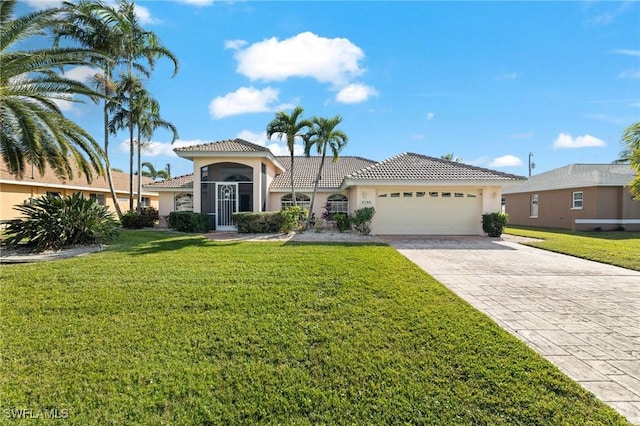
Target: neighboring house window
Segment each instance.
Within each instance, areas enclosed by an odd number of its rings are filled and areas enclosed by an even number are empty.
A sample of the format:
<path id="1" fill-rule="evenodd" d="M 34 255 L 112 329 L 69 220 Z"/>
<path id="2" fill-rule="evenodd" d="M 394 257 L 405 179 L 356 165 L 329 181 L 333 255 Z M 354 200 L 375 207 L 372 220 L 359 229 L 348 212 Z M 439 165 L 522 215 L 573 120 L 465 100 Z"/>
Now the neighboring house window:
<path id="1" fill-rule="evenodd" d="M 61 196 L 60 192 L 47 191 L 46 195 L 48 196 L 46 197 L 61 197 Z"/>
<path id="2" fill-rule="evenodd" d="M 98 202 L 97 203 L 104 206 L 105 204 L 105 196 L 104 194 L 90 193 L 89 196 L 89 198 L 94 200 Z"/>
<path id="3" fill-rule="evenodd" d="M 310 209 L 310 197 L 304 194 L 296 194 L 296 199 L 298 207 L 299 205 L 303 209 Z M 285 194 L 281 199 L 281 208 L 284 208 L 294 206 L 293 200 L 291 194 Z"/>
<path id="4" fill-rule="evenodd" d="M 506 211 L 506 199 L 504 195 L 501 198 L 501 212 L 504 214 Z M 467 194 L 467 197 L 470 197 L 471 194 Z"/>
<path id="5" fill-rule="evenodd" d="M 193 194 L 187 193 L 180 193 L 175 196 L 175 211 L 193 211 Z"/>
<path id="6" fill-rule="evenodd" d="M 577 192 L 573 192 L 572 201 L 572 208 L 575 209 L 582 209 L 583 207 L 583 193 L 584 192 L 581 191 Z"/>
<path id="7" fill-rule="evenodd" d="M 538 216 L 538 194 L 532 194 L 531 197 L 530 216 L 530 217 L 535 218 L 539 217 Z"/>
<path id="8" fill-rule="evenodd" d="M 327 204 L 331 213 L 348 213 L 348 198 L 341 194 L 331 194 L 327 199 Z"/>
<path id="9" fill-rule="evenodd" d="M 150 198 L 148 197 L 142 197 L 141 200 L 141 207 L 150 207 Z"/>

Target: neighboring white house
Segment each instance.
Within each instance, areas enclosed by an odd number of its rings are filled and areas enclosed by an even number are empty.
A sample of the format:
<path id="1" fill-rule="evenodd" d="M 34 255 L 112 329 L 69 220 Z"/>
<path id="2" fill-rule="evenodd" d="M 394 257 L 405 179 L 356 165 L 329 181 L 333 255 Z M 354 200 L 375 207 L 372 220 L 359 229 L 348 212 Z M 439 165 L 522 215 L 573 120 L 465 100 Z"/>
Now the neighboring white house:
<path id="1" fill-rule="evenodd" d="M 320 218 L 326 204 L 331 205 L 331 211 L 351 213 L 360 207 L 375 207 L 376 211 L 371 230 L 374 234 L 482 235 L 481 214 L 500 211 L 502 187 L 526 178 L 496 171 L 412 153 L 404 153 L 380 162 L 353 156 L 343 156 L 334 164 L 328 156 L 324 166 L 313 211 Z M 234 139 L 175 149 L 179 156 L 193 161 L 194 173 L 145 186 L 159 194 L 160 215 L 168 215 L 171 211 L 187 210 L 210 214 L 213 228 L 220 230 L 235 229 L 231 214 L 240 211 L 276 211 L 293 203 L 291 191 L 290 156 L 275 156 L 266 148 L 241 139 Z M 294 163 L 294 186 L 298 205 L 309 208 L 314 182 L 320 162 L 320 157 L 296 157 Z"/>

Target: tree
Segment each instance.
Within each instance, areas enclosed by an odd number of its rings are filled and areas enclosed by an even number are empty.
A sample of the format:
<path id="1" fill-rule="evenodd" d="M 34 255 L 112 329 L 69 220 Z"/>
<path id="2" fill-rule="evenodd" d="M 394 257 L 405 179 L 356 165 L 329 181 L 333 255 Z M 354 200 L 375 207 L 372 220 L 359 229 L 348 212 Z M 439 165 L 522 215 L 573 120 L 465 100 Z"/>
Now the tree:
<path id="1" fill-rule="evenodd" d="M 178 132 L 176 126 L 160 117 L 160 106 L 157 100 L 153 99 L 146 90 L 137 95 L 136 115 L 138 132 L 137 143 L 138 177 L 137 200 L 137 211 L 139 215 L 141 211 L 141 198 L 142 192 L 140 170 L 141 172 L 141 153 L 143 146 L 141 139 L 143 137 L 149 142 L 155 132 L 159 128 L 163 128 L 171 131 L 173 135 L 172 144 L 178 137 Z"/>
<path id="2" fill-rule="evenodd" d="M 142 162 L 142 169 L 146 168 L 148 170 L 142 170 L 141 175 L 150 178 L 154 180 L 161 179 L 170 179 L 170 175 L 167 171 L 162 169 L 156 170 L 153 164 L 149 162 Z"/>
<path id="3" fill-rule="evenodd" d="M 303 139 L 306 145 L 308 137 L 308 131 L 313 125 L 311 121 L 300 118 L 304 111 L 302 107 L 297 106 L 290 115 L 283 111 L 277 112 L 274 119 L 267 125 L 266 131 L 269 141 L 275 134 L 279 140 L 286 136 L 287 146 L 290 153 L 290 162 L 291 192 L 294 205 L 297 205 L 294 184 L 294 159 L 295 139 L 299 137 Z M 303 131 L 307 128 L 307 132 Z"/>
<path id="4" fill-rule="evenodd" d="M 112 80 L 112 75 L 119 58 L 122 54 L 119 49 L 120 32 L 104 18 L 105 10 L 111 7 L 101 3 L 91 2 L 82 0 L 78 3 L 64 2 L 59 19 L 54 26 L 55 44 L 58 45 L 62 39 L 69 38 L 92 50 L 102 53 L 104 57 L 92 63 L 101 69 L 102 74 L 96 74 L 94 81 L 105 96 L 103 108 L 104 142 L 105 165 L 107 179 L 114 207 L 119 218 L 122 218 L 122 212 L 116 195 L 111 171 L 115 169 L 110 166 L 109 149 L 109 134 L 108 126 L 109 120 L 110 98 L 116 89 Z M 116 10 L 111 10 L 111 14 L 116 14 Z"/>
<path id="5" fill-rule="evenodd" d="M 460 157 L 455 156 L 454 153 L 448 153 L 446 154 L 441 156 L 440 158 L 444 160 L 458 162 L 462 161 L 462 158 Z"/>
<path id="6" fill-rule="evenodd" d="M 314 117 L 312 120 L 313 126 L 306 140 L 305 149 L 305 155 L 309 157 L 311 149 L 315 146 L 318 154 L 322 156 L 315 182 L 311 200 L 310 211 L 313 211 L 318 186 L 322 176 L 322 172 L 328 148 L 330 149 L 333 163 L 338 160 L 340 152 L 348 142 L 348 137 L 344 132 L 335 128 L 342 122 L 342 118 L 337 114 L 334 118 L 328 118 Z M 309 226 L 311 215 L 308 216 L 307 223 L 307 227 Z"/>
<path id="7" fill-rule="evenodd" d="M 27 162 L 35 166 L 42 176 L 48 163 L 57 176 L 63 179 L 74 177 L 70 161 L 76 162 L 80 174 L 84 174 L 88 182 L 92 181 L 94 174 L 103 175 L 104 169 L 102 162 L 104 153 L 91 135 L 74 122 L 65 118 L 55 100 L 76 101 L 73 95 L 84 95 L 96 103 L 102 96 L 83 83 L 61 76 L 57 71 L 68 65 L 86 65 L 101 58 L 100 54 L 88 49 L 51 47 L 46 49 L 20 50 L 15 44 L 41 34 L 51 27 L 58 10 L 52 9 L 36 12 L 13 18 L 16 0 L 0 1 L 0 26 L 2 33 L 0 40 L 0 153 L 10 173 L 19 177 L 24 175 Z"/>
<path id="8" fill-rule="evenodd" d="M 629 163 L 636 171 L 636 175 L 630 186 L 630 189 L 636 200 L 640 200 L 640 122 L 636 122 L 627 128 L 623 134 L 621 141 L 625 145 L 625 149 L 620 153 L 620 157 L 615 163 Z"/>
<path id="9" fill-rule="evenodd" d="M 620 152 L 619 157 L 614 163 L 619 164 L 626 164 L 631 163 L 633 155 L 635 150 L 640 150 L 640 122 L 636 122 L 627 128 L 623 134 L 620 142 L 624 145 L 624 149 Z"/>

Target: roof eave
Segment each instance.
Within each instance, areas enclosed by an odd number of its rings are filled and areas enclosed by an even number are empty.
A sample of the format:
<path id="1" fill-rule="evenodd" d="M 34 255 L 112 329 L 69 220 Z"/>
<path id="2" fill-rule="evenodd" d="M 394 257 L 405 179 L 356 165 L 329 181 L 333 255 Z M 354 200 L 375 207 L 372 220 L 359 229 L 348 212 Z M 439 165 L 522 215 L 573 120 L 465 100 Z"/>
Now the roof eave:
<path id="1" fill-rule="evenodd" d="M 179 157 L 191 160 L 195 158 L 200 158 L 209 157 L 214 158 L 218 157 L 223 158 L 241 157 L 252 158 L 266 158 L 270 160 L 275 167 L 279 169 L 281 173 L 286 171 L 286 170 L 270 151 L 238 152 L 228 151 L 224 152 L 216 151 L 180 151 L 181 148 L 177 148 L 173 150 Z"/>
<path id="2" fill-rule="evenodd" d="M 339 189 L 344 190 L 352 186 L 424 186 L 428 187 L 439 186 L 460 186 L 464 187 L 493 186 L 504 186 L 515 181 L 511 179 L 490 179 L 468 180 L 457 179 L 443 180 L 388 180 L 366 179 L 361 179 L 345 178 Z"/>

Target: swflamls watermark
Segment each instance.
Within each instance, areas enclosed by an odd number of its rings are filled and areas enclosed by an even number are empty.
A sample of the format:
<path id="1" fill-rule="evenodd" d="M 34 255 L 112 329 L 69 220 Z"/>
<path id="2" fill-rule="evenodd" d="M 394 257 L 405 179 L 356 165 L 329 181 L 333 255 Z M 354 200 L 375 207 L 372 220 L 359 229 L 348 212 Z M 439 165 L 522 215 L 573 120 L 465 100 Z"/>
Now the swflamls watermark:
<path id="1" fill-rule="evenodd" d="M 70 414 L 69 409 L 47 408 L 40 408 L 36 409 L 28 408 L 21 408 L 14 407 L 10 408 L 6 408 L 2 410 L 5 419 L 68 419 Z"/>

